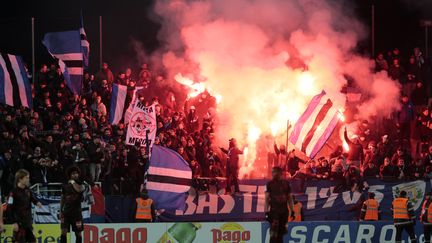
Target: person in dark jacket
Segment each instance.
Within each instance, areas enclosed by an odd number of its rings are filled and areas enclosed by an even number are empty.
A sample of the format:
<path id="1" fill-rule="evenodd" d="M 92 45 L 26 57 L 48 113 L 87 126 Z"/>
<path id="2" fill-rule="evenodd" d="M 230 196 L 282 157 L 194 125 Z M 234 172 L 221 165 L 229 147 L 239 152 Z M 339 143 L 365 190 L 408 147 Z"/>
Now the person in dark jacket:
<path id="1" fill-rule="evenodd" d="M 390 162 L 390 160 L 387 156 L 384 160 L 384 164 L 381 166 L 380 171 L 380 175 L 382 179 L 396 179 L 399 174 L 398 168 Z"/>
<path id="2" fill-rule="evenodd" d="M 344 137 L 344 138 L 347 143 L 349 147 L 349 151 L 347 159 L 348 164 L 355 166 L 359 168 L 363 160 L 363 148 L 361 144 L 360 143 L 358 136 L 352 136 L 353 141 L 351 141 L 348 137 L 347 129 L 345 126 Z"/>
<path id="3" fill-rule="evenodd" d="M 30 173 L 24 169 L 20 169 L 15 175 L 15 187 L 10 193 L 8 200 L 8 218 L 13 225 L 13 242 L 36 242 L 36 239 L 33 233 L 31 203 L 36 204 L 40 209 L 43 205 L 38 201 L 29 188 L 30 182 Z"/>
<path id="4" fill-rule="evenodd" d="M 239 163 L 239 155 L 243 154 L 243 150 L 240 150 L 237 146 L 237 144 L 236 139 L 232 138 L 229 141 L 229 149 L 219 148 L 228 156 L 227 161 L 226 170 L 227 170 L 226 174 L 227 180 L 226 193 L 230 193 L 231 192 L 231 188 L 232 184 L 235 188 L 236 193 L 240 192 L 239 187 L 238 181 Z"/>
<path id="5" fill-rule="evenodd" d="M 81 203 L 83 199 L 83 193 L 85 189 L 80 180 L 80 171 L 78 167 L 74 166 L 68 168 L 66 173 L 68 180 L 68 182 L 62 186 L 62 195 L 60 205 L 61 235 L 61 243 L 67 243 L 67 234 L 72 227 L 72 230 L 75 234 L 77 243 L 82 243 L 82 238 L 81 233 L 84 229 L 83 225 L 83 221 Z"/>
<path id="6" fill-rule="evenodd" d="M 411 122 L 414 121 L 414 111 L 413 106 L 409 99 L 407 95 L 403 95 L 401 103 L 401 107 L 399 112 L 397 116 L 397 126 L 399 130 L 399 139 L 401 140 L 406 139 L 407 141 L 410 137 L 410 134 Z"/>

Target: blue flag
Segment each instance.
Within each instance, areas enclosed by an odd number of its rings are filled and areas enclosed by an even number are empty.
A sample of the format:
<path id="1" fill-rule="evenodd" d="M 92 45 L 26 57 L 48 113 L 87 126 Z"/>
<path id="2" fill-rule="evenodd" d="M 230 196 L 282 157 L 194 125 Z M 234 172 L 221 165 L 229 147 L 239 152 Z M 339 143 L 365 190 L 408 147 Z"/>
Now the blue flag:
<path id="1" fill-rule="evenodd" d="M 110 110 L 109 119 L 109 123 L 114 125 L 118 124 L 123 117 L 125 102 L 127 94 L 127 86 L 124 85 L 114 84 L 113 83 L 112 92 Z"/>
<path id="2" fill-rule="evenodd" d="M 84 29 L 84 23 L 82 9 L 81 12 L 81 23 L 80 34 L 81 44 L 83 56 L 83 64 L 85 69 L 87 69 L 89 65 L 89 59 L 90 45 L 87 39 L 87 37 L 86 33 Z"/>
<path id="3" fill-rule="evenodd" d="M 152 149 L 150 164 L 147 174 L 147 178 L 146 189 L 147 187 L 149 197 L 152 198 L 155 203 L 155 207 L 158 209 L 173 210 L 184 210 L 185 206 L 186 194 L 190 188 L 192 176 L 192 172 L 189 165 L 179 154 L 172 150 L 155 144 Z"/>
<path id="4" fill-rule="evenodd" d="M 42 42 L 44 44 L 51 55 L 59 60 L 59 65 L 63 73 L 67 85 L 71 91 L 75 94 L 79 94 L 82 88 L 83 68 L 83 48 L 81 44 L 81 35 L 79 30 L 73 31 L 56 32 L 46 33 Z"/>
<path id="5" fill-rule="evenodd" d="M 32 108 L 32 97 L 31 86 L 27 76 L 27 72 L 25 68 L 24 64 L 22 60 L 19 56 L 9 55 L 11 54 L 0 53 L 0 103 L 5 104 L 12 106 L 18 107 L 22 106 Z"/>

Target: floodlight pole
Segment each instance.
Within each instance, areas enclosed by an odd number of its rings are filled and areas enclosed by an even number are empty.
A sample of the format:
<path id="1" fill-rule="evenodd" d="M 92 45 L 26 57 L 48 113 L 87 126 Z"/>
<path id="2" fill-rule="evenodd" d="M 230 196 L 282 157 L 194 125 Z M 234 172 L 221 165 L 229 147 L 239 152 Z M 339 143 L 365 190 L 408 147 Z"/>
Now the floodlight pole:
<path id="1" fill-rule="evenodd" d="M 31 26 L 32 44 L 32 77 L 33 85 L 35 82 L 35 29 L 34 22 L 35 18 L 33 16 L 31 19 Z"/>

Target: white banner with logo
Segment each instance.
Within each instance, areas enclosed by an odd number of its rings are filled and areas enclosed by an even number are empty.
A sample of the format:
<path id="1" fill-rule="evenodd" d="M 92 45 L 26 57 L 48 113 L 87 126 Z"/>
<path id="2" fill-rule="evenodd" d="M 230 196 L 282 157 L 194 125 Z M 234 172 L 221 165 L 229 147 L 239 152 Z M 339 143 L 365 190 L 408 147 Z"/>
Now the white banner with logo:
<path id="1" fill-rule="evenodd" d="M 132 112 L 128 125 L 127 133 L 126 138 L 126 144 L 130 145 L 134 145 L 138 143 L 142 146 L 146 146 L 146 142 L 148 141 L 150 147 L 153 145 L 156 134 L 156 116 L 155 105 L 149 106 L 145 106 L 138 100 L 137 100 Z"/>

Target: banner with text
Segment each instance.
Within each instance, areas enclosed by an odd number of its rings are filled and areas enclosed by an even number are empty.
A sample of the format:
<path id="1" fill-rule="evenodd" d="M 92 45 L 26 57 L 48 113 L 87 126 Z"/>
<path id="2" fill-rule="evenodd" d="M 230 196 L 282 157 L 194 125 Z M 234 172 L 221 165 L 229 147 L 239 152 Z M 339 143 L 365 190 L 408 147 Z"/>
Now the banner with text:
<path id="1" fill-rule="evenodd" d="M 369 186 L 368 191 L 360 192 L 353 192 L 349 191 L 337 192 L 334 190 L 339 186 L 333 181 L 324 180 L 318 181 L 307 181 L 303 183 L 299 180 L 292 181 L 291 185 L 297 200 L 302 203 L 305 221 L 330 220 L 356 220 L 359 216 L 362 203 L 366 198 L 368 192 L 375 192 L 375 198 L 379 201 L 383 220 L 392 220 L 390 208 L 393 198 L 402 190 L 407 191 L 409 199 L 413 204 L 417 215 L 419 214 L 422 202 L 426 192 L 431 191 L 431 181 L 400 181 L 388 182 L 376 179 L 367 181 Z M 192 188 L 189 192 L 186 202 L 186 207 L 184 211 L 180 211 L 172 212 L 166 211 L 159 216 L 159 221 L 217 221 L 260 220 L 264 220 L 264 197 L 266 180 L 244 180 L 240 182 L 240 188 L 241 194 L 225 194 L 224 189 L 216 190 L 219 193 L 208 193 L 198 192 Z"/>
<path id="2" fill-rule="evenodd" d="M 124 243 L 141 242 L 157 243 L 180 242 L 195 242 L 199 243 L 206 242 L 238 242 L 247 243 L 258 242 L 257 239 L 262 239 L 263 226 L 261 222 L 244 222 L 204 223 L 178 222 L 176 223 L 148 223 L 126 224 L 85 224 L 83 234 L 83 242 L 90 243 L 105 243 L 120 242 Z M 72 242 L 75 242 L 75 235 L 71 234 Z"/>
<path id="3" fill-rule="evenodd" d="M 387 221 L 371 222 L 341 221 L 324 221 L 316 222 L 303 222 L 289 223 L 288 228 L 288 232 L 284 236 L 283 243 L 307 243 L 311 242 L 318 243 L 325 243 L 332 242 L 349 243 L 353 242 L 360 243 L 370 243 L 374 242 L 387 243 L 395 243 L 396 230 L 392 222 Z M 266 222 L 262 224 L 262 242 L 268 243 L 270 238 L 269 233 L 269 223 Z M 417 242 L 424 242 L 423 225 L 418 222 L 415 226 L 415 231 L 417 239 Z M 408 238 L 408 234 L 404 233 L 402 236 L 403 242 L 410 242 Z"/>
<path id="4" fill-rule="evenodd" d="M 156 134 L 156 116 L 155 105 L 149 106 L 145 106 L 138 100 L 137 100 L 132 112 L 128 125 L 127 133 L 126 138 L 126 144 L 130 145 L 134 145 L 138 143 L 142 146 L 146 146 L 146 142 L 148 141 L 150 147 L 153 145 Z"/>
<path id="5" fill-rule="evenodd" d="M 183 222 L 177 222 L 175 223 L 146 223 L 124 224 L 85 224 L 83 234 L 83 242 L 90 243 L 111 243 L 115 242 L 130 243 L 136 242 L 161 243 L 183 242 L 200 243 L 204 242 L 213 243 L 221 242 L 250 243 L 256 242 L 269 243 L 269 223 L 265 222 L 213 222 L 205 223 Z M 283 243 L 304 243 L 313 242 L 317 243 L 336 242 L 350 243 L 353 242 L 370 242 L 391 243 L 395 242 L 396 230 L 392 223 L 388 221 L 370 222 L 342 221 L 317 221 L 313 222 L 297 222 L 288 224 L 288 231 L 284 236 Z M 422 224 L 416 223 L 415 230 L 418 242 L 424 242 L 424 238 Z M 408 234 L 403 234 L 403 242 L 408 242 Z M 75 234 L 70 234 L 71 242 L 75 242 Z M 53 237 L 44 236 L 48 239 L 53 239 Z M 41 231 L 36 231 L 38 237 Z M 54 242 L 52 241 L 40 241 L 43 242 Z M 41 226 L 36 226 L 37 230 Z"/>

